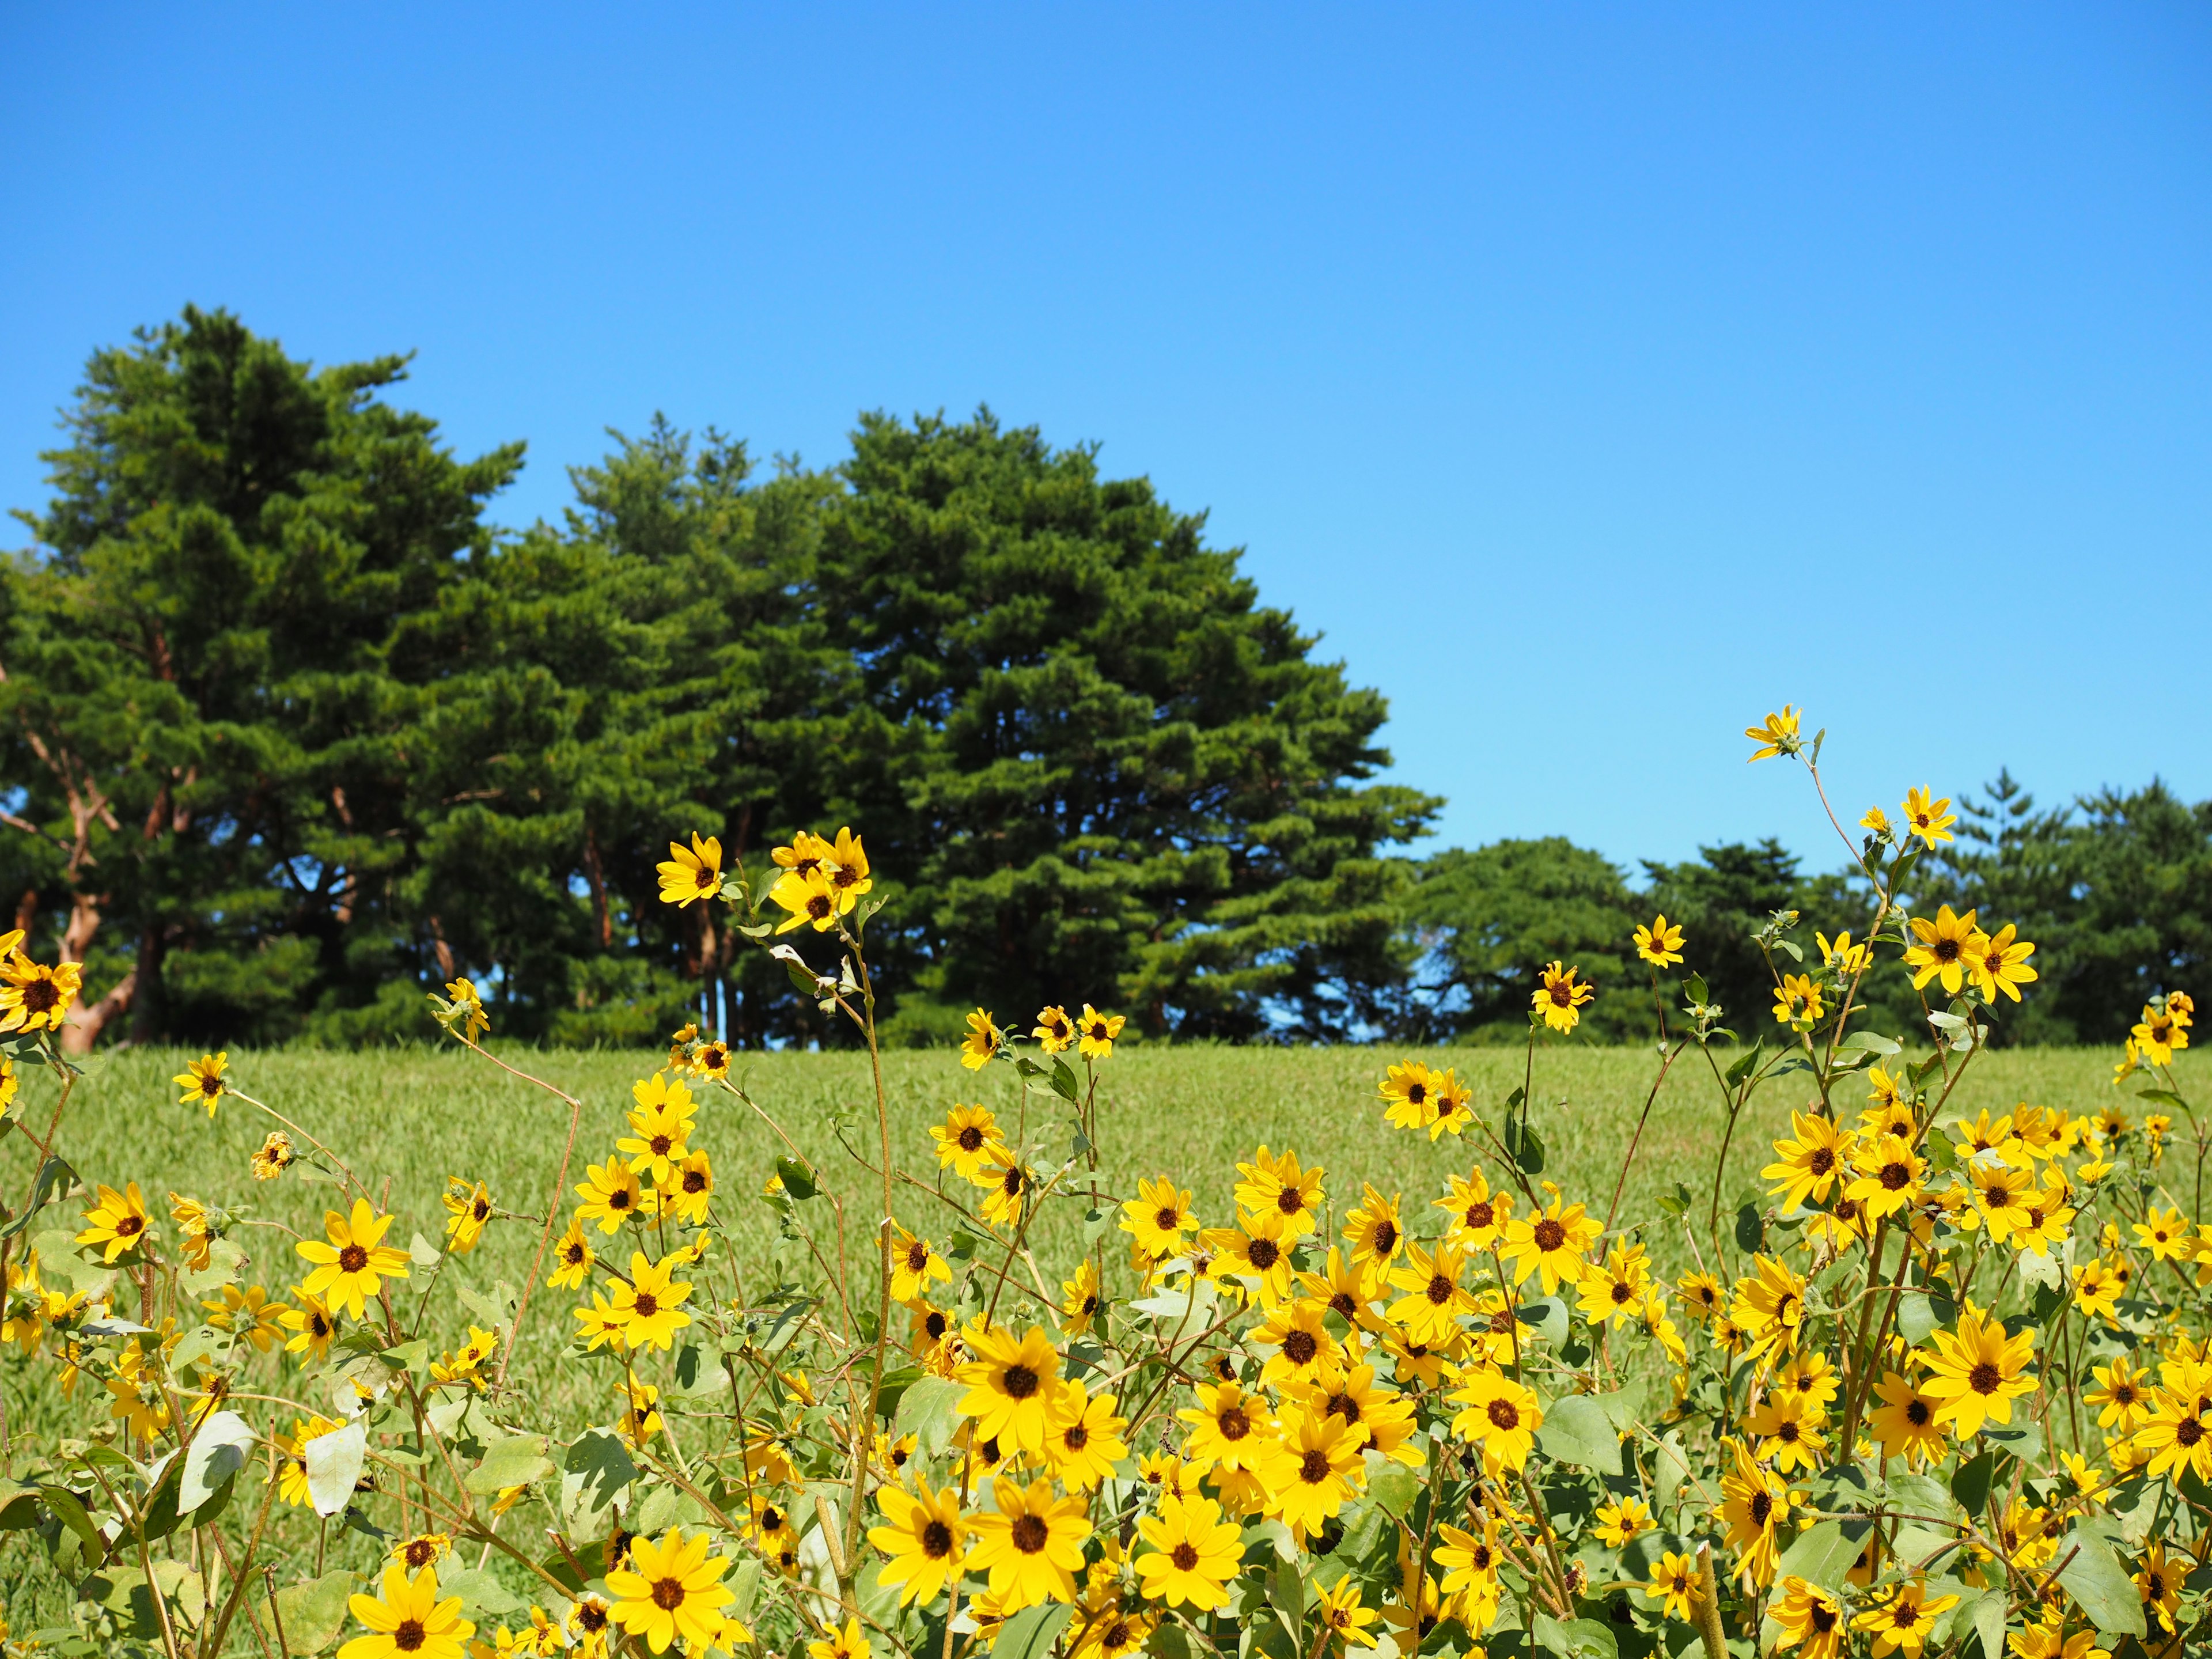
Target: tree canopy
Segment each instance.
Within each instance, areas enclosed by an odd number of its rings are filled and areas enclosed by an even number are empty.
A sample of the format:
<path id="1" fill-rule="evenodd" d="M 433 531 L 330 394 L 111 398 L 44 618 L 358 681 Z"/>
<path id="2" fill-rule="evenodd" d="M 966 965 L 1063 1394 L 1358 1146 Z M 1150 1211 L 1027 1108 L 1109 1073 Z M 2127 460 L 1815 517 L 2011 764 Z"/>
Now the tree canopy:
<path id="1" fill-rule="evenodd" d="M 460 459 L 427 417 L 394 406 L 404 358 L 315 368 L 227 314 L 194 309 L 89 360 L 27 550 L 0 561 L 0 878 L 34 950 L 88 964 L 77 1046 L 125 1031 L 137 1040 L 366 1042 L 420 1033 L 423 990 L 464 974 L 483 987 L 505 1033 L 565 1042 L 647 1042 L 696 1018 L 741 1044 L 842 1040 L 701 907 L 662 906 L 653 871 L 671 835 L 710 834 L 755 872 L 797 830 L 862 832 L 889 903 L 873 927 L 893 1040 L 947 1041 L 978 1004 L 1014 1021 L 1058 1001 L 1117 1006 L 1146 1035 L 1236 1040 L 1518 1041 L 1544 964 L 1573 963 L 1600 990 L 1580 1034 L 1603 1042 L 1656 1032 L 1656 999 L 1628 934 L 1658 910 L 1688 929 L 1690 963 L 1744 1036 L 1765 1025 L 1772 972 L 1753 934 L 1784 910 L 1830 936 L 1866 924 L 1859 884 L 1765 841 L 1627 870 L 1559 836 L 1412 856 L 1443 803 L 1380 776 L 1387 708 L 1242 573 L 1241 558 L 1140 479 L 1102 477 L 1095 446 L 1058 447 L 993 417 L 862 416 L 841 465 L 757 467 L 743 441 L 654 423 L 570 475 L 574 501 L 559 521 L 502 531 L 488 514 L 523 462 L 520 443 Z M 2158 781 L 2044 810 L 2008 775 L 1961 808 L 1960 837 L 1920 866 L 1916 906 L 1977 907 L 2037 941 L 2039 980 L 1999 1034 L 2008 1041 L 2117 1041 L 2152 991 L 2194 987 L 2212 950 L 2212 803 L 2189 804 Z M 1919 999 L 1893 965 L 1863 987 L 1870 1024 L 1917 1030 Z"/>

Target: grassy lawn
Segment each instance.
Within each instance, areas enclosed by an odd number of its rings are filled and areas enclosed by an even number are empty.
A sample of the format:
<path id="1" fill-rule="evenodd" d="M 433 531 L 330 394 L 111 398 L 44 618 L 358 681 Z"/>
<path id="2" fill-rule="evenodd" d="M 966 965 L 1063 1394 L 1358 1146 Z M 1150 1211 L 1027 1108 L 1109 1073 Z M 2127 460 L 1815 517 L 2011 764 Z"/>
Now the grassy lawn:
<path id="1" fill-rule="evenodd" d="M 1357 1203 L 1364 1181 L 1407 1194 L 1407 1220 L 1475 1157 L 1474 1139 L 1430 1141 L 1383 1124 L 1375 1085 L 1395 1052 L 1352 1048 L 1308 1050 L 1124 1048 L 1104 1069 L 1099 1134 L 1107 1191 L 1126 1196 L 1138 1176 L 1174 1174 L 1209 1225 L 1229 1220 L 1235 1163 L 1263 1143 L 1327 1168 L 1326 1193 L 1338 1214 Z M 441 1192 L 449 1174 L 487 1180 L 502 1208 L 539 1214 L 559 1165 L 567 1108 L 467 1054 L 424 1049 L 354 1054 L 289 1050 L 233 1056 L 238 1083 L 328 1142 L 375 1185 L 389 1179 L 394 1243 L 441 1235 Z M 215 1120 L 178 1104 L 167 1079 L 191 1057 L 179 1052 L 131 1052 L 94 1058 L 70 1105 L 61 1147 L 88 1181 L 139 1181 L 153 1203 L 175 1190 L 215 1203 L 250 1203 L 254 1218 L 316 1235 L 331 1191 L 289 1175 L 273 1184 L 252 1182 L 246 1160 L 272 1125 L 258 1112 L 228 1101 Z M 1564 1048 L 1536 1056 L 1534 1122 L 1549 1151 L 1547 1175 L 1602 1215 L 1656 1066 L 1644 1051 Z M 867 1226 L 872 1176 L 838 1144 L 832 1114 L 857 1114 L 854 1146 L 872 1157 L 876 1131 L 865 1055 L 773 1054 L 743 1057 L 732 1074 L 847 1199 L 854 1236 Z M 1680 1180 L 1702 1198 L 1710 1190 L 1725 1124 L 1715 1079 L 1694 1054 L 1678 1065 L 1656 1103 L 1621 1203 L 1622 1221 L 1660 1218 L 1652 1200 Z M 904 1051 L 885 1057 L 891 1128 L 901 1167 L 934 1180 L 927 1125 L 956 1103 L 991 1104 L 1011 1131 L 1024 1110 L 1015 1073 L 999 1065 L 980 1080 L 947 1051 Z M 2082 1111 L 2107 1098 L 2110 1056 L 2100 1050 L 2030 1050 L 1979 1057 L 1954 1097 L 1967 1112 L 2029 1100 Z M 653 1070 L 656 1051 L 514 1054 L 513 1060 L 580 1096 L 586 1104 L 570 1183 L 611 1153 L 634 1081 Z M 714 1158 L 720 1206 L 750 1205 L 781 1148 L 774 1131 L 736 1097 L 709 1091 L 694 1142 Z M 1726 1206 L 1753 1181 L 1804 1086 L 1796 1075 L 1769 1085 L 1736 1130 L 1720 1188 Z M 508 1219 L 454 1269 L 479 1288 L 526 1274 L 538 1230 Z M 1522 1074 L 1519 1053 L 1486 1048 L 1426 1056 L 1456 1066 L 1492 1118 Z M 1083 1204 L 1048 1204 L 1031 1237 L 1047 1269 L 1075 1255 Z M 517 1359 L 525 1374 L 551 1383 L 569 1322 L 533 1316 Z M 237 1235 L 273 1291 L 299 1276 L 289 1237 L 252 1225 Z M 1031 1087 L 1028 1126 L 1047 1165 L 1066 1155 L 1072 1129 L 1057 1097 Z M 902 1223 L 942 1240 L 957 1218 L 927 1194 L 908 1188 L 897 1206 Z M 0 1176 L 12 1198 L 28 1181 L 27 1145 L 16 1135 L 0 1144 Z M 52 1089 L 41 1079 L 27 1085 L 26 1120 L 43 1127 Z M 431 1318 L 458 1336 L 461 1311 L 442 1296 Z M 1682 1254 L 1679 1236 L 1654 1237 L 1655 1252 L 1672 1264 Z"/>
<path id="2" fill-rule="evenodd" d="M 1104 1067 L 1100 1127 L 1105 1189 L 1115 1198 L 1133 1191 L 1137 1176 L 1169 1175 L 1194 1189 L 1197 1212 L 1210 1225 L 1230 1220 L 1235 1164 L 1262 1143 L 1324 1166 L 1333 1220 L 1359 1200 L 1363 1182 L 1405 1193 L 1408 1224 L 1475 1156 L 1474 1139 L 1437 1143 L 1384 1125 L 1375 1087 L 1395 1051 L 1130 1048 Z M 389 1242 L 442 1236 L 444 1182 L 451 1175 L 487 1180 L 502 1208 L 541 1214 L 560 1161 L 567 1107 L 465 1053 L 422 1049 L 354 1054 L 295 1051 L 233 1054 L 235 1081 L 331 1145 L 400 1214 Z M 215 1120 L 179 1103 L 168 1078 L 193 1056 L 169 1051 L 95 1056 L 71 1100 L 59 1148 L 88 1182 L 141 1182 L 167 1245 L 169 1192 L 252 1209 L 234 1236 L 252 1259 L 246 1276 L 281 1295 L 301 1276 L 287 1230 L 316 1236 L 332 1190 L 290 1175 L 267 1185 L 251 1180 L 247 1159 L 271 1126 L 257 1110 L 228 1101 Z M 1550 1148 L 1549 1175 L 1602 1217 L 1656 1066 L 1647 1053 L 1565 1047 L 1537 1054 L 1534 1124 Z M 864 1260 L 874 1176 L 839 1144 L 833 1117 L 856 1115 L 855 1148 L 872 1152 L 875 1118 L 865 1055 L 782 1054 L 744 1057 L 732 1075 L 845 1198 L 854 1261 Z M 755 1198 L 781 1147 L 775 1132 L 738 1097 L 708 1091 L 694 1141 L 714 1159 L 718 1206 L 747 1242 L 736 1262 L 708 1260 L 699 1295 L 725 1301 L 738 1291 L 733 1270 L 754 1290 L 775 1230 Z M 1658 1095 L 1621 1203 L 1622 1222 L 1665 1220 L 1653 1200 L 1680 1180 L 1704 1202 L 1721 1148 L 1724 1121 L 1713 1075 L 1692 1054 Z M 1011 1131 L 1025 1111 L 1017 1076 L 1001 1065 L 978 1079 L 945 1050 L 887 1056 L 891 1130 L 902 1167 L 934 1181 L 927 1126 L 956 1103 L 988 1103 Z M 2029 1100 L 2082 1111 L 2109 1098 L 2109 1054 L 2089 1050 L 2001 1053 L 1978 1058 L 1954 1097 L 1966 1112 Z M 569 1427 L 612 1417 L 607 1366 L 565 1361 L 574 1294 L 540 1289 L 515 1353 L 514 1377 Z M 577 1093 L 586 1103 L 570 1184 L 611 1153 L 634 1081 L 653 1072 L 659 1053 L 514 1053 L 508 1058 Z M 19 1469 L 26 1441 L 83 1431 L 82 1408 L 59 1401 L 48 1361 L 27 1364 L 10 1350 L 0 1369 Z M 1735 1133 L 1721 1184 L 1724 1217 L 1769 1157 L 1769 1142 L 1805 1093 L 1801 1075 L 1770 1085 Z M 526 1220 L 501 1220 L 445 1273 L 478 1290 L 526 1277 L 539 1234 Z M 1455 1065 L 1492 1118 L 1522 1074 L 1517 1051 L 1466 1048 L 1425 1058 Z M 1032 1237 L 1040 1266 L 1055 1283 L 1078 1257 L 1083 1202 L 1046 1205 Z M 0 1595 L 58 1615 L 62 1593 L 32 1553 L 0 1550 Z M 1046 1168 L 1066 1157 L 1073 1129 L 1058 1098 L 1033 1086 L 1026 1105 L 1029 1135 Z M 926 1190 L 902 1189 L 900 1218 L 943 1243 L 956 1217 Z M 0 1140 L 0 1192 L 17 1203 L 31 1176 L 26 1135 Z M 465 1311 L 441 1286 L 425 1328 L 441 1347 L 465 1338 Z M 289 1396 L 298 1376 L 280 1355 L 252 1361 L 242 1386 Z M 278 1551 L 302 1561 L 317 1546 L 311 1516 L 288 1510 L 276 1527 Z M 366 1571 L 376 1556 L 369 1540 L 334 1534 L 330 1559 Z M 43 1130 L 54 1089 L 43 1077 L 27 1083 L 21 1115 Z M 1654 1228 L 1650 1243 L 1670 1276 L 1687 1261 L 1682 1235 Z M 40 1218 L 33 1232 L 76 1220 L 76 1201 Z M 851 1283 L 872 1300 L 873 1273 L 860 1268 Z"/>

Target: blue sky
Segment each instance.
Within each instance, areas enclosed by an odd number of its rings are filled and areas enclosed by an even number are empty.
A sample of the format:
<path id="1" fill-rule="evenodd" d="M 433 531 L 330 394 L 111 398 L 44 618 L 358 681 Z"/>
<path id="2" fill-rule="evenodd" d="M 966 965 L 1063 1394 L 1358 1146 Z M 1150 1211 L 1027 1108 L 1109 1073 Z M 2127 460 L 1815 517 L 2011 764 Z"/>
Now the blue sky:
<path id="1" fill-rule="evenodd" d="M 1788 700 L 1831 729 L 1827 766 L 1849 815 L 1919 782 L 1965 793 L 2006 764 L 2047 799 L 2162 775 L 2193 799 L 2212 794 L 2212 10 L 2183 6 L 1778 7 L 647 9 L 651 15 L 444 7 L 0 9 L 0 505 L 41 500 L 40 448 L 88 350 L 194 302 L 224 305 L 318 361 L 417 350 L 404 400 L 435 416 L 461 451 L 526 438 L 531 465 L 496 511 L 508 523 L 558 512 L 571 465 L 659 410 L 819 463 L 838 459 L 857 410 L 994 410 L 1212 514 L 1212 534 L 1391 704 L 1398 777 L 1449 796 L 1445 841 L 1562 832 L 1625 860 L 1772 832 L 1826 866 L 1839 852 L 1799 779 L 1743 763 L 1739 729 Z"/>

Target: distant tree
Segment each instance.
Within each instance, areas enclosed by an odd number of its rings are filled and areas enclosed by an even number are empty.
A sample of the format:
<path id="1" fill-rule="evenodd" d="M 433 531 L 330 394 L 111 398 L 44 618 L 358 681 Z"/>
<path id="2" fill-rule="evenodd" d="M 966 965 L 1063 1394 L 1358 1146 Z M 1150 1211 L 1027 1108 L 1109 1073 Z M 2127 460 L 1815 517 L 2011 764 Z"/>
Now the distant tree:
<path id="1" fill-rule="evenodd" d="M 860 667 L 862 706 L 809 763 L 902 891 L 886 929 L 886 966 L 900 1000 L 895 1029 L 912 1038 L 947 1034 L 979 1002 L 1018 1022 L 1048 1003 L 1091 999 L 1126 1007 L 1146 1032 L 1231 1038 L 1341 1036 L 1381 1013 L 1405 975 L 1395 903 L 1411 871 L 1384 849 L 1424 833 L 1440 802 L 1413 789 L 1368 781 L 1389 759 L 1376 740 L 1387 705 L 1310 655 L 1315 641 L 1238 573 L 1238 552 L 1206 545 L 1201 517 L 1173 512 L 1143 479 L 1103 480 L 1090 447 L 1052 450 L 1033 428 L 1005 431 L 986 410 L 965 422 L 866 417 L 822 520 L 817 576 L 825 629 Z"/>
<path id="2" fill-rule="evenodd" d="M 1623 872 L 1601 855 L 1558 836 L 1536 840 L 1503 840 L 1473 850 L 1450 849 L 1426 860 L 1404 902 L 1404 914 L 1422 951 L 1427 1030 L 1411 1033 L 1434 1040 L 1519 1041 L 1525 1036 L 1530 999 L 1544 965 L 1557 958 L 1576 964 L 1601 993 L 1585 1014 L 1582 1032 L 1602 1042 L 1656 1030 L 1646 970 L 1635 957 L 1630 936 L 1639 918 Z"/>
<path id="3" fill-rule="evenodd" d="M 1701 848 L 1698 860 L 1674 864 L 1644 861 L 1649 884 L 1645 902 L 1685 928 L 1684 969 L 1704 976 L 1711 999 L 1725 1010 L 1725 1024 L 1747 1042 L 1770 1026 L 1775 972 L 1753 938 L 1777 911 L 1803 908 L 1809 894 L 1798 875 L 1799 860 L 1770 836 L 1754 845 L 1731 843 Z M 1787 972 L 1797 966 L 1785 957 L 1775 965 Z M 1801 941 L 1810 955 L 1810 938 Z"/>

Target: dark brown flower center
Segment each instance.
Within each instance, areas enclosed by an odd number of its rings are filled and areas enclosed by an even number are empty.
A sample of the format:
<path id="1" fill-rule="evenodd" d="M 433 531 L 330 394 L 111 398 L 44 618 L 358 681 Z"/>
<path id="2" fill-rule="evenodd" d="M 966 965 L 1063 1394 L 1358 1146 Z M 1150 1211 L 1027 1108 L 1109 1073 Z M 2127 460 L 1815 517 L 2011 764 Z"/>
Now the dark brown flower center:
<path id="1" fill-rule="evenodd" d="M 1975 1392 L 1986 1395 L 1994 1395 L 1998 1391 L 2002 1381 L 2002 1374 L 1997 1365 L 1989 1361 L 1984 1361 L 1973 1366 L 1968 1379 L 1970 1386 Z"/>
<path id="2" fill-rule="evenodd" d="M 1908 1402 L 1903 1411 L 1906 1419 L 1916 1428 L 1925 1428 L 1932 1419 L 1932 1410 L 1924 1400 L 1915 1398 Z"/>
<path id="3" fill-rule="evenodd" d="M 652 1589 L 651 1598 L 657 1607 L 664 1610 L 672 1611 L 680 1607 L 685 1599 L 685 1589 L 681 1581 L 672 1577 L 664 1577 L 654 1581 Z"/>
<path id="4" fill-rule="evenodd" d="M 1901 1190 L 1908 1185 L 1911 1178 L 1909 1167 L 1902 1162 L 1889 1162 L 1882 1167 L 1880 1176 L 1881 1185 L 1891 1193 Z"/>
<path id="5" fill-rule="evenodd" d="M 423 1623 L 420 1620 L 408 1619 L 400 1622 L 392 1632 L 392 1640 L 395 1648 L 401 1652 L 414 1652 L 422 1649 L 427 1640 Z"/>
<path id="6" fill-rule="evenodd" d="M 1547 1253 L 1560 1250 L 1565 1241 L 1566 1236 L 1565 1228 L 1559 1221 L 1547 1217 L 1537 1222 L 1533 1230 L 1533 1237 L 1540 1250 Z"/>
<path id="7" fill-rule="evenodd" d="M 977 1152 L 983 1146 L 984 1137 L 982 1132 L 978 1127 L 971 1124 L 962 1127 L 957 1137 L 957 1143 L 962 1151 L 971 1153 Z"/>
<path id="8" fill-rule="evenodd" d="M 923 1553 L 932 1559 L 941 1559 L 950 1554 L 953 1540 L 951 1530 L 943 1521 L 933 1520 L 926 1524 L 921 1532 L 920 1540 Z"/>
<path id="9" fill-rule="evenodd" d="M 640 1318 L 652 1318 L 659 1312 L 658 1298 L 653 1292 L 641 1291 L 635 1295 L 633 1308 L 634 1316 Z"/>
<path id="10" fill-rule="evenodd" d="M 1017 1400 L 1027 1400 L 1038 1393 L 1039 1377 L 1034 1370 L 1024 1364 L 1017 1364 L 1007 1366 L 1002 1374 L 1001 1388 L 1007 1395 Z"/>
<path id="11" fill-rule="evenodd" d="M 905 1253 L 905 1261 L 908 1273 L 919 1273 L 925 1270 L 930 1259 L 929 1247 L 925 1242 L 916 1241 L 909 1243 Z"/>
<path id="12" fill-rule="evenodd" d="M 1044 1520 L 1037 1515 L 1024 1513 L 1015 1519 L 1010 1529 L 1010 1535 L 1015 1547 L 1025 1554 L 1035 1554 L 1044 1549 L 1048 1540 L 1048 1528 Z"/>
<path id="13" fill-rule="evenodd" d="M 1299 1328 L 1286 1334 L 1283 1346 L 1283 1354 L 1295 1364 L 1303 1366 L 1311 1362 L 1319 1351 L 1317 1340 L 1310 1332 Z"/>
<path id="14" fill-rule="evenodd" d="M 1301 1212 L 1304 1207 L 1304 1197 L 1300 1189 L 1286 1187 L 1279 1191 L 1277 1200 L 1277 1208 L 1285 1215 L 1295 1215 Z"/>
<path id="15" fill-rule="evenodd" d="M 1397 1227 L 1387 1218 L 1377 1218 L 1372 1231 L 1373 1249 L 1376 1254 L 1387 1255 L 1395 1249 L 1399 1236 Z"/>
<path id="16" fill-rule="evenodd" d="M 1231 1406 L 1219 1413 L 1217 1419 L 1217 1427 L 1223 1438 L 1231 1443 L 1241 1441 L 1250 1433 L 1250 1423 L 1248 1414 L 1239 1407 Z"/>
<path id="17" fill-rule="evenodd" d="M 696 1194 L 707 1190 L 708 1184 L 708 1177 L 703 1171 L 694 1169 L 687 1169 L 684 1173 L 681 1183 L 684 1191 L 690 1194 Z"/>
<path id="18" fill-rule="evenodd" d="M 349 1243 L 343 1248 L 339 1253 L 337 1264 L 343 1272 L 349 1274 L 359 1273 L 368 1266 L 369 1256 L 368 1249 L 358 1243 Z"/>
<path id="19" fill-rule="evenodd" d="M 1502 1399 L 1495 1399 L 1489 1403 L 1486 1415 L 1492 1425 L 1501 1431 L 1511 1432 L 1519 1426 L 1519 1413 L 1516 1407 L 1510 1401 Z"/>
<path id="20" fill-rule="evenodd" d="M 1299 1472 L 1301 1480 L 1308 1484 L 1319 1484 L 1328 1480 L 1332 1471 L 1328 1455 L 1320 1449 L 1308 1449 L 1301 1458 Z"/>
<path id="21" fill-rule="evenodd" d="M 1162 1231 L 1179 1231 L 1180 1214 L 1179 1210 L 1164 1207 L 1157 1211 L 1154 1218 L 1156 1227 Z"/>
<path id="22" fill-rule="evenodd" d="M 1765 1526 L 1772 1512 L 1773 1500 L 1770 1493 L 1761 1491 L 1753 1495 L 1748 1505 L 1748 1514 L 1754 1525 L 1762 1528 Z"/>
<path id="23" fill-rule="evenodd" d="M 1442 1306 L 1451 1300 L 1457 1288 L 1455 1280 L 1440 1273 L 1431 1275 L 1424 1291 L 1425 1297 L 1432 1305 Z"/>
<path id="24" fill-rule="evenodd" d="M 1832 1171 L 1836 1164 L 1835 1154 L 1829 1147 L 1820 1146 L 1814 1149 L 1808 1161 L 1808 1167 L 1810 1173 L 1816 1176 L 1825 1176 Z"/>
<path id="25" fill-rule="evenodd" d="M 1170 1559 L 1178 1571 L 1187 1572 L 1193 1571 L 1198 1565 L 1200 1558 L 1194 1547 L 1187 1541 L 1179 1541 L 1170 1553 Z"/>
<path id="26" fill-rule="evenodd" d="M 1249 1240 L 1246 1252 L 1248 1261 L 1251 1267 L 1262 1272 L 1269 1271 L 1279 1261 L 1280 1250 L 1273 1240 L 1263 1237 Z"/>

